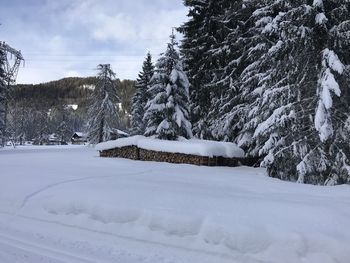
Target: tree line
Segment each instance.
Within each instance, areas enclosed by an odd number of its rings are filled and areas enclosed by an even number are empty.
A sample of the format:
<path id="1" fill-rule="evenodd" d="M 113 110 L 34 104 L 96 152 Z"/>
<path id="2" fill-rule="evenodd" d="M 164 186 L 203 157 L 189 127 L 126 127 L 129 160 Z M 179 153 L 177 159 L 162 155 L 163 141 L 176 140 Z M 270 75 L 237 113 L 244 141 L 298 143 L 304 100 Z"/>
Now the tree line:
<path id="1" fill-rule="evenodd" d="M 132 131 L 136 134 L 154 135 L 160 138 L 174 139 L 178 136 L 191 137 L 191 132 L 197 138 L 235 142 L 246 151 L 247 155 L 260 158 L 262 166 L 266 167 L 269 175 L 277 178 L 305 183 L 333 185 L 350 182 L 350 5 L 349 1 L 297 0 L 268 0 L 264 1 L 252 0 L 237 1 L 223 0 L 185 0 L 185 5 L 189 8 L 188 19 L 178 30 L 185 35 L 180 45 L 181 66 L 175 68 L 170 47 L 156 64 L 154 72 L 148 56 L 138 79 L 136 93 L 133 103 Z M 186 94 L 188 84 L 190 105 L 188 109 Z M 170 72 L 175 69 L 180 69 L 180 74 Z M 193 125 L 190 132 L 187 120 Z M 175 90 L 178 99 L 171 93 Z"/>
<path id="2" fill-rule="evenodd" d="M 46 83 L 36 84 L 20 84 L 10 87 L 10 92 L 7 98 L 3 97 L 3 102 L 8 99 L 8 106 L 6 122 L 6 134 L 3 135 L 14 144 L 23 144 L 27 141 L 37 144 L 43 144 L 47 143 L 50 135 L 55 134 L 59 140 L 63 143 L 69 142 L 74 132 L 87 132 L 88 110 L 95 86 L 97 82 L 96 77 L 90 77 L 84 78 L 72 77 Z M 135 81 L 114 79 L 114 81 L 118 87 L 118 92 L 120 95 L 121 111 L 120 113 L 122 121 L 119 128 L 125 130 L 129 127 L 131 106 L 130 104 L 131 98 L 134 92 Z M 5 104 L 0 102 L 0 107 Z"/>

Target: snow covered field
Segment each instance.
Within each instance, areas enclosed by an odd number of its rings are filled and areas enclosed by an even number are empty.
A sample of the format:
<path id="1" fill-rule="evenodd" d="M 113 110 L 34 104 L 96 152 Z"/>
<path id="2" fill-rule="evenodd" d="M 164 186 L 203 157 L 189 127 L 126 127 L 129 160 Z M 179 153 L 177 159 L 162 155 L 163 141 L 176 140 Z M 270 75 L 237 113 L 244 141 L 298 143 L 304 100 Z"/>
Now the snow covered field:
<path id="1" fill-rule="evenodd" d="M 114 262 L 127 263 L 142 262 L 157 263 L 161 262 L 202 263 L 208 262 L 253 263 L 273 262 L 280 263 L 310 262 L 315 263 L 350 263 L 350 186 L 320 187 L 284 182 L 266 177 L 264 169 L 247 168 L 207 167 L 136 161 L 121 159 L 100 159 L 94 149 L 80 146 L 40 147 L 29 146 L 21 148 L 0 150 L 0 263 L 77 262 Z"/>

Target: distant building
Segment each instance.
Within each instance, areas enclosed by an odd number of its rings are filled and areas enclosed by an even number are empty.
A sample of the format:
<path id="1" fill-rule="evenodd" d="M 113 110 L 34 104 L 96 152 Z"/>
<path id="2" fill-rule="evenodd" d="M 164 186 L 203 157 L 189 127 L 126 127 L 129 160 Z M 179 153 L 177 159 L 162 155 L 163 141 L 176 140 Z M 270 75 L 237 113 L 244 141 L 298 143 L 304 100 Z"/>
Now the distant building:
<path id="1" fill-rule="evenodd" d="M 61 141 L 58 135 L 54 133 L 52 135 L 51 133 L 48 137 L 48 143 L 46 144 L 51 145 L 58 145 L 62 142 Z"/>
<path id="2" fill-rule="evenodd" d="M 62 139 L 60 136 L 54 133 L 48 136 L 48 138 L 47 142 L 44 141 L 40 144 L 53 145 L 67 145 L 67 142 L 63 140 Z"/>
<path id="3" fill-rule="evenodd" d="M 87 141 L 87 135 L 85 133 L 81 132 L 75 132 L 71 138 L 71 143 L 76 145 L 83 144 L 87 143 L 88 139 Z"/>

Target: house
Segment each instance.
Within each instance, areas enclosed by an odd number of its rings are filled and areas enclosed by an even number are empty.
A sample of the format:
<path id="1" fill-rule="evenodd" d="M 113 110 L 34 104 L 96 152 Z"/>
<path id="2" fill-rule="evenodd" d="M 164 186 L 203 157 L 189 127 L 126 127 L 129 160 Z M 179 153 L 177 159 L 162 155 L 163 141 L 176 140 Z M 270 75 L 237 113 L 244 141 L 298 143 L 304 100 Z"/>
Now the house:
<path id="1" fill-rule="evenodd" d="M 87 141 L 87 135 L 85 133 L 81 132 L 75 132 L 71 138 L 71 143 L 73 144 L 80 145 L 78 144 L 83 144 L 87 143 L 88 139 Z"/>
<path id="2" fill-rule="evenodd" d="M 48 142 L 45 144 L 50 145 L 60 145 L 61 143 L 61 141 L 58 135 L 54 133 L 52 135 L 51 133 L 48 137 Z"/>

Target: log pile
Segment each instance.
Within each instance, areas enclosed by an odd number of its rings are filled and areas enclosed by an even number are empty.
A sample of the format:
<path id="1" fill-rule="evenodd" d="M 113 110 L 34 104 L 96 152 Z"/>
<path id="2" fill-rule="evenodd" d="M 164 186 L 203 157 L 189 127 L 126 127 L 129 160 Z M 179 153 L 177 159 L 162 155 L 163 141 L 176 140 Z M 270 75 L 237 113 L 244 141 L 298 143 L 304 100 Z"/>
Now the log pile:
<path id="1" fill-rule="evenodd" d="M 139 160 L 139 148 L 136 146 L 126 146 L 124 147 L 117 148 L 101 151 L 100 152 L 100 157 L 120 158 L 124 158 L 136 160 Z"/>
<path id="2" fill-rule="evenodd" d="M 166 152 L 156 151 L 143 149 L 136 146 L 127 146 L 123 147 L 106 150 L 100 151 L 100 157 L 120 158 L 124 158 L 136 160 L 148 161 L 152 161 L 174 163 L 190 164 L 204 166 L 225 166 L 234 167 L 242 165 L 253 166 L 257 163 L 258 159 L 254 158 L 227 158 L 218 156 L 210 157 L 193 155 L 187 154 Z"/>
<path id="3" fill-rule="evenodd" d="M 176 163 L 193 164 L 198 165 L 202 165 L 202 159 L 207 157 L 186 154 L 176 153 L 162 152 L 149 150 L 141 149 L 140 150 L 140 160 L 147 161 L 156 161 L 161 162 Z"/>

